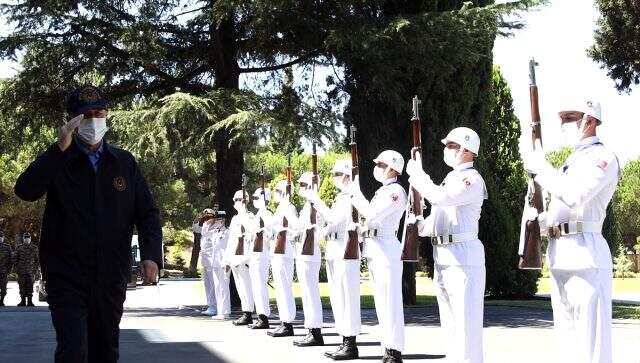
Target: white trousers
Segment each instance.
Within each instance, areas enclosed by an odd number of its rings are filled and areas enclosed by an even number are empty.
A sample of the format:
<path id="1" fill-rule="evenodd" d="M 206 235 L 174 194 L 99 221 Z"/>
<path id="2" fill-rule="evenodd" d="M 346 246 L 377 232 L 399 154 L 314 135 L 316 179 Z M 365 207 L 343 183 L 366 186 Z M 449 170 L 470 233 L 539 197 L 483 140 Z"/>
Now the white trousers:
<path id="1" fill-rule="evenodd" d="M 360 295 L 360 260 L 348 260 L 336 259 L 336 260 L 326 260 L 327 275 L 330 289 L 330 300 L 337 333 L 342 336 L 355 336 L 360 334 L 361 328 Z"/>
<path id="2" fill-rule="evenodd" d="M 294 259 L 290 258 L 283 258 L 280 257 L 272 259 L 272 270 L 274 285 L 276 292 L 276 299 L 279 317 L 282 323 L 291 323 L 295 319 L 296 313 L 296 308 L 293 293 L 293 289 Z"/>
<path id="3" fill-rule="evenodd" d="M 203 276 L 203 280 L 205 291 L 206 298 L 206 302 L 208 309 L 216 311 L 216 303 L 214 283 L 213 270 L 213 256 L 202 254 Z"/>
<path id="4" fill-rule="evenodd" d="M 402 296 L 402 274 L 403 266 L 401 260 L 391 261 L 381 258 L 369 258 L 368 261 L 369 272 L 374 294 L 374 300 L 379 326 L 379 332 L 382 347 L 386 349 L 393 349 L 402 352 L 404 349 L 405 335 L 404 316 Z"/>
<path id="5" fill-rule="evenodd" d="M 443 343 L 446 353 L 447 363 L 483 363 L 483 332 L 484 296 L 486 277 L 485 266 L 469 266 L 435 265 L 434 276 L 434 287 L 438 303 Z"/>
<path id="6" fill-rule="evenodd" d="M 316 261 L 296 260 L 296 271 L 300 285 L 302 305 L 304 316 L 304 327 L 307 329 L 322 328 L 323 318 L 319 287 L 319 281 L 320 261 Z"/>
<path id="7" fill-rule="evenodd" d="M 231 268 L 233 273 L 234 279 L 241 302 L 241 307 L 243 312 L 253 312 L 254 308 L 254 303 L 250 276 L 249 271 L 249 267 L 245 264 L 240 264 Z"/>
<path id="8" fill-rule="evenodd" d="M 551 269 L 550 273 L 551 277 L 551 293 L 554 321 L 554 325 L 558 338 L 560 356 L 563 361 L 578 363 L 612 363 L 611 335 L 612 315 L 612 271 L 608 269 L 591 269 L 572 271 Z"/>
<path id="9" fill-rule="evenodd" d="M 230 302 L 229 277 L 229 273 L 224 271 L 224 267 L 212 267 L 212 271 L 213 285 L 215 289 L 216 304 L 217 308 L 217 313 L 221 315 L 227 315 L 231 313 Z"/>
<path id="10" fill-rule="evenodd" d="M 261 259 L 251 260 L 249 270 L 252 287 L 253 297 L 255 304 L 257 314 L 262 315 L 269 316 L 271 312 L 269 302 L 268 288 L 267 286 L 269 275 L 269 258 L 263 258 Z"/>

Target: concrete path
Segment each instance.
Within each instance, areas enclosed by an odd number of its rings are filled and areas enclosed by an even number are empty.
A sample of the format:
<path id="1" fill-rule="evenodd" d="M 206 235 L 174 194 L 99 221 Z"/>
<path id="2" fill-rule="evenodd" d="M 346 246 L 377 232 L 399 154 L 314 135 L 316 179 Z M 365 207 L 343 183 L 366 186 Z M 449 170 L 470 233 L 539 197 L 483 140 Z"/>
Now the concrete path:
<path id="1" fill-rule="evenodd" d="M 291 342 L 304 334 L 300 312 L 295 323 L 297 337 L 272 339 L 263 331 L 253 331 L 243 327 L 233 327 L 230 322 L 216 322 L 198 313 L 202 299 L 194 281 L 166 282 L 158 287 L 144 287 L 128 292 L 127 307 L 121 326 L 121 362 L 150 363 L 178 362 L 199 363 L 227 362 L 232 363 L 302 362 L 307 363 L 332 361 L 321 356 L 324 351 L 336 349 L 341 341 L 333 328 L 331 310 L 325 310 L 325 347 L 299 348 L 293 346 Z M 524 363 L 555 362 L 551 312 L 543 310 L 490 306 L 485 311 L 484 347 L 486 363 Z M 33 308 L 5 307 L 0 310 L 0 362 L 51 362 L 56 341 L 46 305 Z M 445 362 L 438 326 L 437 308 L 405 308 L 407 344 L 404 356 L 405 362 Z M 615 320 L 614 325 L 614 363 L 640 363 L 636 348 L 640 338 L 640 320 Z M 358 339 L 362 361 L 380 361 L 382 352 L 377 336 L 375 310 L 363 310 L 363 333 Z"/>

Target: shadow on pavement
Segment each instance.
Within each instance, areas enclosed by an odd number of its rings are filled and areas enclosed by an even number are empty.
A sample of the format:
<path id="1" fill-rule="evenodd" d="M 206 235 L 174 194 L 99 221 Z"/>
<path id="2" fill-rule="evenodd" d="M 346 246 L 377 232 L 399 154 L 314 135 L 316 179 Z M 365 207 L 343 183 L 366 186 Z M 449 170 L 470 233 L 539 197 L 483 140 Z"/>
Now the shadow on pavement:
<path id="1" fill-rule="evenodd" d="M 404 360 L 418 360 L 429 359 L 433 360 L 437 359 L 441 359 L 445 358 L 445 355 L 439 355 L 417 354 L 410 354 L 404 355 L 403 353 L 402 358 Z M 359 359 L 362 360 L 375 360 L 380 361 L 382 358 L 382 356 L 360 356 Z"/>

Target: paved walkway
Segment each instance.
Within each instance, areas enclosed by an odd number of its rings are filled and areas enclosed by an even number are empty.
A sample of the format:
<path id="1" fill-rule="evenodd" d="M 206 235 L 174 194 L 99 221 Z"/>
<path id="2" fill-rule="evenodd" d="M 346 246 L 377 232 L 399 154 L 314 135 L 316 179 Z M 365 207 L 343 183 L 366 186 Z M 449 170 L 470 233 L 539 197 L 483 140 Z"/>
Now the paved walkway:
<path id="1" fill-rule="evenodd" d="M 200 282 L 183 281 L 179 282 L 163 282 L 160 287 L 139 288 L 128 293 L 127 307 L 121 326 L 121 362 L 149 363 L 180 362 L 198 363 L 235 362 L 241 363 L 296 362 L 331 362 L 321 355 L 326 350 L 334 350 L 340 341 L 333 327 L 330 309 L 325 311 L 325 327 L 326 347 L 299 348 L 292 346 L 293 340 L 304 334 L 300 312 L 295 323 L 297 337 L 275 339 L 267 336 L 264 331 L 253 331 L 243 327 L 233 327 L 230 322 L 217 322 L 200 315 L 197 310 L 202 299 L 195 285 Z M 485 310 L 485 363 L 522 363 L 555 362 L 552 353 L 554 345 L 550 311 L 490 306 Z M 0 362 L 51 362 L 56 342 L 46 305 L 33 308 L 5 307 L 0 310 Z M 433 308 L 405 308 L 407 342 L 404 356 L 406 362 L 444 362 L 442 343 L 439 335 L 437 309 Z M 615 320 L 614 325 L 614 363 L 638 363 L 640 359 L 635 348 L 640 340 L 640 320 Z M 383 352 L 377 339 L 375 310 L 363 310 L 363 334 L 359 337 L 361 361 L 379 361 Z"/>

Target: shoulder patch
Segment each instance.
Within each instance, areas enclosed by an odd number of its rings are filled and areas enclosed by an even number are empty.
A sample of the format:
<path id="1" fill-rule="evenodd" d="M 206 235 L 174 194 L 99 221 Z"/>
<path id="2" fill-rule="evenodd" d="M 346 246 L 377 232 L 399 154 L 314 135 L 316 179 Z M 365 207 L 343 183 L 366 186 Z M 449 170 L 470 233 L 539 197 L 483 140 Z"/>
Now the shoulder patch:
<path id="1" fill-rule="evenodd" d="M 604 160 L 600 160 L 597 165 L 600 169 L 605 170 L 606 170 L 608 166 L 608 162 Z"/>
<path id="2" fill-rule="evenodd" d="M 399 198 L 399 195 L 396 193 L 392 193 L 391 196 L 391 198 L 393 202 L 397 202 Z"/>

